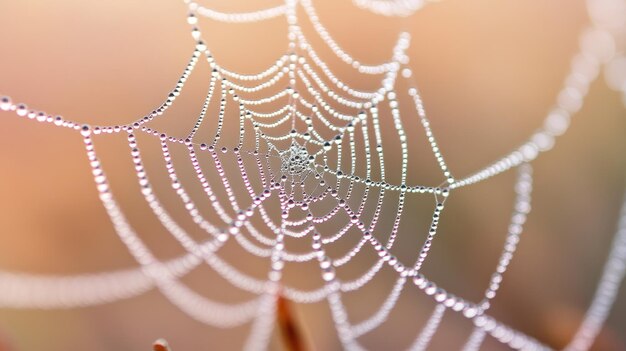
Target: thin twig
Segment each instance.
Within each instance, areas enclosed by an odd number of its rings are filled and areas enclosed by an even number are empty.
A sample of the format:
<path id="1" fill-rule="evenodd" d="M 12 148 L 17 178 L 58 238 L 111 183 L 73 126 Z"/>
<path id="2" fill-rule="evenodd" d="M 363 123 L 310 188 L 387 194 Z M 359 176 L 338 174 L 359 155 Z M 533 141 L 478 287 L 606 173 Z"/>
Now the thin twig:
<path id="1" fill-rule="evenodd" d="M 160 338 L 153 343 L 153 351 L 172 351 L 172 350 L 169 346 L 168 342 L 165 339 L 161 338 Z"/>
<path id="2" fill-rule="evenodd" d="M 285 298 L 279 295 L 277 303 L 277 321 L 284 344 L 286 350 L 291 351 L 307 351 L 306 343 L 301 330 L 298 326 L 294 315 L 291 309 L 290 302 Z"/>

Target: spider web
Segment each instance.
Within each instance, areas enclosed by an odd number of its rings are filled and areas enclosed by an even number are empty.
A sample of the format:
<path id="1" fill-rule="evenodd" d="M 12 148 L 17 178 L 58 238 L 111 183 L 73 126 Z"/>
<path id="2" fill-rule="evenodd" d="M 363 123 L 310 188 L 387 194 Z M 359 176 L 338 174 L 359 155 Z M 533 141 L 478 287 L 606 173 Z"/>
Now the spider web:
<path id="1" fill-rule="evenodd" d="M 446 313 L 459 314 L 475 326 L 463 349 L 478 350 L 487 335 L 515 349 L 534 350 L 551 349 L 539 341 L 496 320 L 487 313 L 519 242 L 530 207 L 533 174 L 530 163 L 541 153 L 552 148 L 556 138 L 567 130 L 571 116 L 581 108 L 584 96 L 605 62 L 617 73 L 624 59 L 614 55 L 624 34 L 625 18 L 614 19 L 626 3 L 615 0 L 588 1 L 593 25 L 582 34 L 580 51 L 572 58 L 572 67 L 555 105 L 542 126 L 525 143 L 492 164 L 465 177 L 455 179 L 447 165 L 431 129 L 417 86 L 412 80 L 406 52 L 411 36 L 401 33 L 387 62 L 375 65 L 361 63 L 343 50 L 321 23 L 310 0 L 287 0 L 284 5 L 247 13 L 223 13 L 188 1 L 189 21 L 196 46 L 174 89 L 160 106 L 134 122 L 118 126 L 90 126 L 31 110 L 4 97 L 0 107 L 32 120 L 80 132 L 99 195 L 119 237 L 140 265 L 139 269 L 66 277 L 49 277 L 1 272 L 0 306 L 15 308 L 63 308 L 103 304 L 140 295 L 155 287 L 172 303 L 197 321 L 224 329 L 248 323 L 252 326 L 244 349 L 266 349 L 273 328 L 278 294 L 298 303 L 328 302 L 339 339 L 346 350 L 364 349 L 358 338 L 384 324 L 406 286 L 411 283 L 435 302 L 435 308 L 408 350 L 426 350 Z M 423 274 L 422 268 L 432 247 L 446 202 L 455 189 L 479 182 L 516 167 L 515 198 L 504 247 L 481 301 L 472 302 L 445 290 Z M 94 145 L 94 136 L 125 133 L 141 193 L 157 219 L 187 252 L 169 261 L 160 261 L 130 224 L 116 201 Z M 220 66 L 203 41 L 198 16 L 229 23 L 257 22 L 284 16 L 288 26 L 288 51 L 264 71 L 254 74 L 241 74 Z M 626 267 L 626 204 L 612 248 L 588 314 L 567 350 L 588 350 L 610 310 Z M 207 95 L 198 117 L 183 137 L 150 126 L 150 121 L 165 117 L 200 60 L 206 60 L 212 69 Z M 208 239 L 200 242 L 185 230 L 161 203 L 148 174 L 141 146 L 147 139 L 159 144 L 171 185 L 194 223 L 205 232 Z M 408 198 L 429 197 L 433 205 L 429 227 L 416 229 L 427 233 L 413 263 L 402 262 L 393 253 Z M 360 289 L 387 267 L 398 276 L 390 294 L 371 316 L 355 323 L 348 314 L 343 296 Z M 235 287 L 257 296 L 249 301 L 233 304 L 218 302 L 196 293 L 179 279 L 204 263 Z M 315 33 L 338 59 L 379 84 L 371 90 L 358 89 L 336 76 L 309 41 L 301 25 L 307 20 Z M 413 184 L 410 158 L 416 125 L 423 131 L 422 141 L 428 146 L 441 173 L 440 185 Z M 229 242 L 234 242 L 250 254 L 269 261 L 266 277 L 256 278 L 225 261 L 218 253 Z M 283 280 L 285 266 L 317 261 L 322 284 L 312 291 L 292 286 Z M 357 6 L 388 16 L 407 16 L 422 7 L 422 1 L 353 1 Z M 173 149 L 182 149 L 211 208 L 210 219 L 188 191 Z M 339 278 L 338 271 L 369 249 L 377 255 L 376 261 L 360 276 L 348 280 Z M 358 238 L 352 248 L 338 255 L 332 247 L 347 237 Z M 399 109 L 402 99 L 409 99 L 414 110 L 408 116 Z M 383 212 L 395 213 L 389 230 L 384 227 Z M 218 120 L 209 127 L 204 119 L 214 111 Z M 297 241 L 305 250 L 295 250 L 290 243 Z M 401 80 L 411 87 L 399 92 Z M 619 81 L 615 74 L 608 74 L 609 82 Z M 297 16 L 300 6 L 305 16 Z"/>

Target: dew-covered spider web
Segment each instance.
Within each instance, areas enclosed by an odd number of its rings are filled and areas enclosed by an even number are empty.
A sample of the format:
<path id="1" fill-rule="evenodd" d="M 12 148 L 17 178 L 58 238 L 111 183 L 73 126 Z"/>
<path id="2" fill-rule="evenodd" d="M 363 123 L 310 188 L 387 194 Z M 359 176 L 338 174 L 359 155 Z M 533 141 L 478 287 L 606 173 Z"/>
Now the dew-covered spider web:
<path id="1" fill-rule="evenodd" d="M 556 102 L 542 125 L 527 141 L 507 155 L 467 176 L 456 177 L 439 148 L 405 54 L 410 42 L 409 33 L 400 33 L 387 62 L 368 65 L 351 56 L 336 42 L 320 20 L 311 0 L 287 0 L 283 5 L 247 13 L 223 13 L 187 0 L 195 48 L 182 75 L 162 104 L 148 114 L 126 125 L 91 126 L 33 110 L 4 96 L 0 108 L 17 116 L 80 132 L 100 199 L 116 232 L 138 263 L 140 268 L 81 276 L 48 277 L 0 271 L 0 306 L 10 308 L 65 308 L 103 304 L 140 295 L 155 288 L 188 316 L 213 327 L 226 328 L 250 324 L 245 350 L 266 349 L 273 330 L 278 296 L 303 304 L 326 302 L 343 348 L 356 351 L 368 347 L 358 338 L 377 329 L 388 318 L 405 286 L 413 285 L 435 305 L 425 324 L 415 328 L 410 350 L 425 350 L 440 327 L 445 314 L 458 314 L 475 328 L 462 349 L 478 351 L 487 336 L 518 350 L 545 350 L 551 347 L 490 317 L 489 309 L 517 247 L 530 207 L 533 179 L 531 162 L 540 154 L 551 149 L 557 137 L 566 132 L 571 118 L 581 107 L 589 86 L 606 66 L 607 81 L 626 95 L 626 2 L 622 0 L 587 0 L 592 24 L 581 36 L 579 52 L 572 58 L 571 69 Z M 518 173 L 514 187 L 515 199 L 502 253 L 480 301 L 468 301 L 423 275 L 422 268 L 436 239 L 438 226 L 455 189 L 472 185 L 512 169 Z M 255 74 L 236 73 L 217 61 L 204 41 L 199 18 L 234 23 L 260 22 L 282 16 L 288 25 L 287 51 L 268 68 Z M 127 134 L 128 150 L 141 192 L 156 218 L 187 253 L 170 261 L 160 261 L 120 209 L 96 149 L 97 140 L 112 134 Z M 615 239 L 586 318 L 566 350 L 588 350 L 610 310 L 626 268 L 626 209 L 624 205 Z M 207 95 L 201 110 L 184 135 L 157 129 L 149 122 L 170 117 L 167 110 L 176 102 L 199 61 L 206 61 L 212 70 L 207 83 Z M 145 144 L 159 145 L 160 163 L 165 166 L 171 186 L 188 215 L 207 237 L 200 241 L 186 231 L 162 203 L 146 165 Z M 200 265 L 207 265 L 235 288 L 255 294 L 249 301 L 232 304 L 206 298 L 183 283 L 180 279 Z M 367 319 L 354 320 L 344 306 L 345 297 L 370 283 L 376 275 L 388 268 L 398 276 L 388 296 Z M 400 228 L 408 216 L 406 202 L 415 198 L 430 201 L 431 225 L 411 230 L 424 239 L 411 263 L 393 255 Z M 419 0 L 353 0 L 355 5 L 385 16 L 410 16 L 426 3 Z M 310 40 L 312 36 L 366 80 L 377 84 L 368 91 L 336 76 Z M 219 251 L 231 242 L 267 263 L 265 277 L 255 277 L 229 263 Z M 319 268 L 319 286 L 304 290 L 284 280 L 285 267 L 314 262 Z M 417 145 L 424 145 L 433 153 L 430 162 L 441 170 L 439 184 L 416 184 L 410 180 L 419 178 L 418 159 L 411 156 Z M 374 253 L 376 259 L 353 279 L 340 279 L 338 272 L 366 252 Z M 201 206 L 181 175 L 183 167 L 190 167 L 207 206 Z M 333 246 L 347 238 L 354 239 L 350 249 L 339 252 Z M 313 30 L 303 31 L 303 22 Z"/>

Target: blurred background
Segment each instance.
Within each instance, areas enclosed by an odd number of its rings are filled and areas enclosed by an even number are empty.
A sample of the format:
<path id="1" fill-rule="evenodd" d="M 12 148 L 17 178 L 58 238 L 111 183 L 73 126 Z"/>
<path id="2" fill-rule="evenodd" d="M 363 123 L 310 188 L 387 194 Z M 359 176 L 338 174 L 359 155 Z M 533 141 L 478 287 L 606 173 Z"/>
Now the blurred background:
<path id="1" fill-rule="evenodd" d="M 541 1 L 447 0 L 432 4 L 407 19 L 381 17 L 354 7 L 350 0 L 314 1 L 321 20 L 343 48 L 363 62 L 378 63 L 388 59 L 399 31 L 411 32 L 410 63 L 443 154 L 456 177 L 469 174 L 516 148 L 540 125 L 554 102 L 578 45 L 578 36 L 588 23 L 584 0 Z M 178 1 L 0 0 L 0 93 L 38 109 L 90 124 L 114 124 L 132 121 L 160 104 L 175 84 L 194 46 L 186 19 L 186 5 Z M 565 345 L 576 329 L 591 300 L 615 230 L 626 181 L 626 113 L 620 97 L 600 79 L 593 84 L 582 111 L 574 117 L 570 130 L 558 140 L 554 149 L 534 162 L 533 208 L 518 250 L 490 311 L 498 319 L 557 348 Z M 0 269 L 41 274 L 77 274 L 133 267 L 137 265 L 118 239 L 98 199 L 78 133 L 32 122 L 5 113 L 0 116 Z M 176 351 L 240 349 L 248 327 L 220 330 L 203 325 L 182 314 L 155 290 L 140 297 L 103 306 L 71 310 L 0 310 L 0 350 L 84 350 L 97 351 L 146 350 L 156 338 L 165 337 Z M 424 268 L 427 275 L 451 292 L 476 302 L 482 297 L 503 245 L 513 201 L 514 170 L 455 192 L 447 205 L 433 249 Z M 285 52 L 287 27 L 282 17 L 259 24 L 227 24 L 201 20 L 205 40 L 219 62 L 232 71 L 252 73 L 264 69 Z M 115 193 L 135 228 L 162 259 L 178 256 L 181 250 L 156 222 L 138 192 L 123 136 L 95 138 Z M 430 301 L 407 287 L 385 325 L 360 339 L 369 349 L 403 350 L 411 343 L 434 308 Z M 187 130 L 201 107 L 210 69 L 202 62 L 167 119 L 155 124 L 177 136 Z M 312 350 L 341 349 L 326 304 L 291 306 Z M 412 261 L 429 224 L 432 200 L 406 208 L 409 224 L 401 230 L 397 256 Z M 371 284 L 345 301 L 354 322 L 369 316 L 384 301 L 396 277 L 386 271 Z M 626 288 L 622 291 L 594 350 L 626 350 Z M 210 298 L 236 302 L 249 297 L 233 289 L 206 267 L 182 280 Z M 473 329 L 468 322 L 450 312 L 431 343 L 432 350 L 458 350 Z M 251 11 L 279 4 L 275 1 L 206 1 L 205 5 L 223 11 Z M 359 87 L 373 86 L 356 73 L 325 52 L 337 75 Z M 419 167 L 411 182 L 436 185 L 442 178 L 433 161 Z M 320 278 L 310 278 L 311 268 L 290 277 L 297 286 L 314 288 Z M 256 261 L 227 250 L 223 257 L 236 261 L 241 269 L 254 271 Z M 146 163 L 159 161 L 157 147 L 145 152 Z M 484 350 L 507 349 L 488 338 Z M 272 338 L 271 349 L 283 349 L 278 333 Z M 426 147 L 413 151 L 426 160 L 430 152 Z M 166 176 L 155 176 L 155 184 L 166 185 Z"/>

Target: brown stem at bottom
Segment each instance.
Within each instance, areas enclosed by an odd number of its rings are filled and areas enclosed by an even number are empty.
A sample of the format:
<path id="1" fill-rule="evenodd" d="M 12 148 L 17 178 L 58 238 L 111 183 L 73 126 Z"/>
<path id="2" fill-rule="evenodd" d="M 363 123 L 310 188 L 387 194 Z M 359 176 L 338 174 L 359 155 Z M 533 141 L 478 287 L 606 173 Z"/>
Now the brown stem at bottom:
<path id="1" fill-rule="evenodd" d="M 277 296 L 277 321 L 281 336 L 286 350 L 291 351 L 308 351 L 301 328 L 299 328 L 292 310 L 290 304 L 289 300 L 281 296 Z"/>

